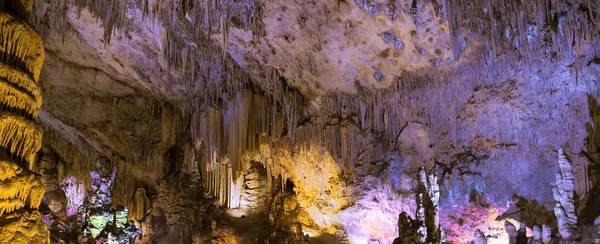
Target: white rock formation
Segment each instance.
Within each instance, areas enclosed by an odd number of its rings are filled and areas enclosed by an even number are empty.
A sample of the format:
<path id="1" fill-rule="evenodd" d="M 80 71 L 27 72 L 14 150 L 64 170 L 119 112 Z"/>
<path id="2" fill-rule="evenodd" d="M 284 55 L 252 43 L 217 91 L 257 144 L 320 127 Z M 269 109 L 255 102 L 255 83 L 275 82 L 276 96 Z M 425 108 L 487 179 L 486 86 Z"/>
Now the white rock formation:
<path id="1" fill-rule="evenodd" d="M 553 190 L 553 195 L 557 203 L 554 209 L 557 219 L 559 232 L 562 238 L 570 238 L 577 226 L 577 218 L 574 200 L 575 187 L 574 178 L 573 166 L 562 149 L 559 149 L 558 156 L 559 171 L 556 174 L 556 186 Z"/>
<path id="2" fill-rule="evenodd" d="M 420 167 L 418 177 L 419 182 L 417 200 L 417 220 L 422 222 L 418 232 L 423 243 L 426 242 L 440 242 L 441 236 L 439 221 L 439 207 L 438 209 L 440 193 L 439 192 L 439 186 L 437 182 L 437 177 L 434 173 L 434 169 L 429 176 L 424 167 Z"/>
<path id="3" fill-rule="evenodd" d="M 473 243 L 471 244 L 488 244 L 487 239 L 483 232 L 480 231 L 482 230 L 477 229 L 475 233 L 475 240 L 471 242 Z"/>
<path id="4" fill-rule="evenodd" d="M 511 223 L 507 221 L 505 221 L 505 230 L 507 233 L 509 237 L 509 244 L 516 244 L 516 238 L 518 234 L 518 232 L 515 226 Z"/>
<path id="5" fill-rule="evenodd" d="M 533 228 L 533 239 L 535 243 L 541 243 L 542 239 L 542 230 L 540 226 L 539 225 L 535 225 Z"/>
<path id="6" fill-rule="evenodd" d="M 552 234 L 551 229 L 546 225 L 542 225 L 542 242 L 545 244 L 546 244 L 550 243 Z"/>

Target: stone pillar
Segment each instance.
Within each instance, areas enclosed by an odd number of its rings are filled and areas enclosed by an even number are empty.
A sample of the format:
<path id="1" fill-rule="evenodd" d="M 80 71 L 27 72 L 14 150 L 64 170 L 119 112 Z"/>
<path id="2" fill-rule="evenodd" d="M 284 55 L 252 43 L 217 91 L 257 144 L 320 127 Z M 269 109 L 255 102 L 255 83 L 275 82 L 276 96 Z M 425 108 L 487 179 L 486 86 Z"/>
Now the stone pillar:
<path id="1" fill-rule="evenodd" d="M 23 19 L 31 11 L 33 0 L 11 0 L 3 1 L 5 5 L 0 7 L 0 68 L 0 180 L 2 187 L 0 194 L 0 243 L 49 243 L 49 232 L 47 226 L 43 223 L 41 214 L 36 210 L 39 206 L 45 191 L 40 177 L 32 172 L 37 153 L 41 147 L 43 131 L 35 122 L 42 102 L 39 82 L 39 77 L 45 56 L 43 44 L 41 38 L 34 28 Z"/>
<path id="2" fill-rule="evenodd" d="M 472 244 L 487 244 L 487 239 L 483 232 L 480 231 L 482 230 L 477 229 L 475 233 L 475 238 L 473 242 L 472 240 Z"/>
<path id="3" fill-rule="evenodd" d="M 566 239 L 570 237 L 576 229 L 578 220 L 577 221 L 576 209 L 574 200 L 575 190 L 574 173 L 572 164 L 562 149 L 559 149 L 558 156 L 559 171 L 556 174 L 556 186 L 553 190 L 553 196 L 557 202 L 554 209 L 557 219 L 559 232 L 562 238 Z"/>
<path id="4" fill-rule="evenodd" d="M 441 229 L 439 225 L 439 210 L 438 206 L 439 198 L 439 186 L 437 182 L 437 178 L 434 174 L 435 170 L 428 176 L 424 167 L 420 167 L 418 175 L 418 187 L 416 193 L 416 202 L 417 208 L 415 216 L 416 220 L 412 220 L 405 212 L 401 213 L 398 220 L 399 236 L 395 241 L 395 243 L 441 243 L 443 238 Z"/>

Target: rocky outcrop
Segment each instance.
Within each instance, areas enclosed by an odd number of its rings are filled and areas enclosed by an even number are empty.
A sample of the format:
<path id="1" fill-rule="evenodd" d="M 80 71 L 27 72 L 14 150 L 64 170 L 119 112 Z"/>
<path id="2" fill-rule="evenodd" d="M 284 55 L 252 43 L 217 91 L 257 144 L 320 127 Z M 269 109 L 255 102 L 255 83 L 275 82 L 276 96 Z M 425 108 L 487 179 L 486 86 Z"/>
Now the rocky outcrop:
<path id="1" fill-rule="evenodd" d="M 36 210 L 39 206 L 45 191 L 40 177 L 34 173 L 36 154 L 40 149 L 42 141 L 42 130 L 35 122 L 42 102 L 40 87 L 38 82 L 45 55 L 43 44 L 40 36 L 24 19 L 31 10 L 33 1 L 27 0 L 17 0 L 6 3 L 2 2 L 0 14 L 0 166 L 0 243 L 49 243 L 49 232 L 46 226 L 42 221 L 42 215 Z"/>
<path id="2" fill-rule="evenodd" d="M 556 174 L 556 187 L 552 189 L 554 198 L 557 202 L 554 209 L 557 219 L 559 232 L 562 238 L 566 239 L 572 236 L 577 227 L 577 217 L 575 203 L 575 188 L 573 166 L 567 156 L 562 149 L 559 149 L 558 154 L 558 160 L 559 170 Z"/>

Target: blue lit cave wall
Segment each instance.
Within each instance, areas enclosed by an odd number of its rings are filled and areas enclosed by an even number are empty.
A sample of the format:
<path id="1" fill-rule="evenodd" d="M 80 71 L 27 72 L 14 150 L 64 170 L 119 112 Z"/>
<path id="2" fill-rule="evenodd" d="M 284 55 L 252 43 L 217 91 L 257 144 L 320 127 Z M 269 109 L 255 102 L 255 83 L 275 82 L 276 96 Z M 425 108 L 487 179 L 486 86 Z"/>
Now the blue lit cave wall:
<path id="1" fill-rule="evenodd" d="M 179 0 L 161 1 L 139 0 L 36 0 L 22 18 L 38 31 L 46 53 L 40 79 L 43 101 L 36 123 L 43 131 L 43 140 L 31 171 L 39 175 L 46 191 L 39 210 L 49 230 L 51 243 L 530 243 L 600 243 L 600 85 L 599 0 L 575 1 L 358 0 L 354 1 L 254 0 Z M 0 47 L 25 45 L 4 40 Z M 12 92 L 2 94 L 10 102 Z M 8 33 L 3 23 L 0 32 Z"/>

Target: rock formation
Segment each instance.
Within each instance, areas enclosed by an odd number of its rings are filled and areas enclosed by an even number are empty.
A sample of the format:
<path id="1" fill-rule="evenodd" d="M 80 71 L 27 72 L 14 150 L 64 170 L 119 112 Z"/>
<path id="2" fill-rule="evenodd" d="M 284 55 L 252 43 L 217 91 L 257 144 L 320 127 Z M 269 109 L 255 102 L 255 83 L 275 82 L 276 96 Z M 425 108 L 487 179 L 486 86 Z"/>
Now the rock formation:
<path id="1" fill-rule="evenodd" d="M 484 0 L 357 0 L 353 1 L 255 0 L 216 1 L 210 0 L 0 0 L 0 6 L 22 19 L 30 19 L 45 40 L 30 50 L 12 50 L 32 41 L 2 41 L 1 62 L 23 73 L 0 71 L 0 153 L 28 173 L 40 140 L 29 139 L 42 135 L 33 123 L 39 106 L 38 74 L 43 84 L 44 105 L 36 122 L 44 128 L 44 144 L 60 156 L 70 177 L 63 182 L 69 213 L 77 212 L 90 185 L 87 177 L 100 157 L 117 168 L 110 203 L 129 206 L 131 218 L 143 224 L 145 241 L 169 243 L 242 240 L 248 243 L 297 239 L 305 232 L 315 238 L 347 239 L 354 243 L 387 243 L 397 236 L 395 221 L 400 214 L 401 241 L 437 243 L 444 239 L 443 228 L 449 241 L 467 243 L 485 233 L 492 243 L 503 222 L 494 221 L 513 193 L 523 197 L 509 217 L 531 225 L 544 223 L 555 230 L 556 224 L 535 216 L 555 203 L 547 184 L 556 176 L 551 151 L 562 142 L 574 153 L 595 159 L 587 162 L 572 160 L 576 190 L 587 194 L 590 210 L 596 202 L 593 189 L 598 187 L 599 135 L 592 135 L 585 144 L 587 115 L 587 97 L 599 97 L 600 0 L 546 1 Z M 88 197 L 86 218 L 79 217 L 90 235 L 102 236 L 109 226 L 123 226 L 123 209 L 97 208 Z M 559 190 L 560 205 L 557 209 L 562 229 L 572 214 L 567 194 Z M 2 39 L 30 39 L 36 35 L 15 35 L 10 26 L 24 21 L 2 21 Z M 53 189 L 45 192 L 51 211 L 62 216 L 61 196 Z M 22 191 L 37 190 L 36 175 L 19 180 L 24 173 L 15 173 L 15 177 L 0 180 L 31 184 Z M 18 58 L 45 48 L 46 58 L 43 72 L 31 71 L 43 58 Z M 0 200 L 20 201 L 23 196 L 0 191 Z M 266 171 L 257 178 L 250 162 L 259 162 Z M 0 215 L 21 205 L 0 202 Z M 103 190 L 93 192 L 104 207 L 108 193 Z M 435 165 L 442 173 L 430 176 L 421 167 L 430 168 Z M 598 134 L 599 119 L 593 118 L 589 126 Z M 520 227 L 514 242 L 524 241 L 524 233 Z M 105 222 L 107 212 L 120 218 Z M 289 179 L 292 191 L 281 190 Z M 49 179 L 41 184 L 55 188 Z M 592 222 L 580 216 L 579 224 Z M 49 177 L 54 170 L 42 167 Z"/>
<path id="2" fill-rule="evenodd" d="M 557 202 L 554 209 L 557 219 L 559 232 L 564 239 L 571 237 L 577 227 L 577 217 L 575 203 L 575 188 L 573 166 L 562 149 L 559 149 L 558 154 L 558 160 L 559 170 L 556 174 L 556 187 L 552 189 L 554 198 Z"/>
<path id="3" fill-rule="evenodd" d="M 549 244 L 552 239 L 552 232 L 550 228 L 546 225 L 542 225 L 542 242 L 545 244 Z"/>
<path id="4" fill-rule="evenodd" d="M 41 178 L 33 172 L 36 156 L 42 142 L 42 130 L 35 122 L 42 102 L 39 79 L 45 55 L 44 47 L 40 36 L 25 20 L 31 10 L 33 1 L 29 0 L 15 0 L 2 3 L 0 13 L 0 162 L 0 182 L 2 186 L 0 192 L 0 243 L 49 243 L 49 232 L 46 226 L 42 221 L 42 215 L 36 210 L 40 204 L 45 191 Z"/>
<path id="5" fill-rule="evenodd" d="M 516 244 L 517 242 L 517 238 L 518 232 L 516 228 L 511 222 L 505 221 L 504 226 L 505 226 L 505 230 L 507 233 L 509 237 L 509 244 Z"/>
<path id="6" fill-rule="evenodd" d="M 475 240 L 471 242 L 473 243 L 471 244 L 488 244 L 487 239 L 485 235 L 481 230 L 477 229 L 475 233 Z"/>
<path id="7" fill-rule="evenodd" d="M 131 217 L 135 220 L 140 222 L 150 213 L 152 209 L 151 207 L 151 203 L 146 194 L 146 190 L 143 188 L 138 188 L 135 192 L 134 196 L 132 197 L 131 204 L 131 208 L 129 212 Z"/>
<path id="8" fill-rule="evenodd" d="M 526 226 L 522 223 L 520 223 L 520 225 L 516 238 L 516 243 L 519 244 L 527 244 L 534 239 L 532 237 L 531 240 L 527 236 Z"/>
<path id="9" fill-rule="evenodd" d="M 59 159 L 50 148 L 44 147 L 42 150 L 40 162 L 40 170 L 39 171 L 42 177 L 42 182 L 45 188 L 45 194 L 42 203 L 47 207 L 49 211 L 43 211 L 46 224 L 52 229 L 58 229 L 65 230 L 68 225 L 66 221 L 67 217 L 67 210 L 68 202 L 64 191 L 60 188 L 60 184 L 59 180 L 60 176 L 59 168 Z"/>
<path id="10" fill-rule="evenodd" d="M 424 167 L 420 167 L 417 177 L 418 185 L 416 192 L 416 205 L 417 207 L 414 220 L 404 212 L 400 214 L 398 220 L 399 236 L 396 240 L 402 243 L 410 243 L 414 242 L 421 243 L 442 243 L 442 232 L 439 225 L 439 209 L 438 205 L 439 199 L 439 187 L 434 169 L 429 176 Z"/>
<path id="11" fill-rule="evenodd" d="M 80 213 L 83 218 L 83 235 L 78 238 L 78 241 L 84 243 L 91 239 L 95 239 L 97 242 L 120 243 L 129 243 L 132 238 L 136 236 L 138 232 L 132 221 L 128 221 L 128 209 L 120 205 L 115 209 L 111 208 L 112 201 L 111 192 L 112 185 L 115 179 L 115 170 L 110 168 L 106 163 L 98 162 L 99 169 L 90 173 L 91 181 L 91 190 L 86 200 L 81 208 Z"/>
<path id="12" fill-rule="evenodd" d="M 600 216 L 599 216 L 595 219 L 594 224 L 595 225 L 598 236 L 598 238 L 594 241 L 599 242 L 600 242 Z"/>
<path id="13" fill-rule="evenodd" d="M 542 230 L 540 226 L 539 225 L 535 225 L 533 228 L 533 241 L 532 243 L 538 244 L 543 243 L 542 240 Z"/>

